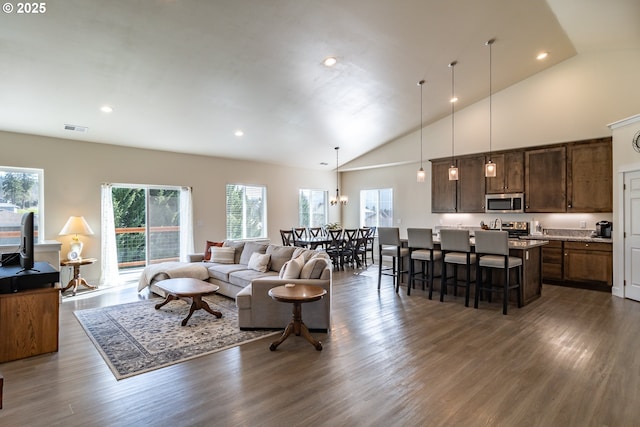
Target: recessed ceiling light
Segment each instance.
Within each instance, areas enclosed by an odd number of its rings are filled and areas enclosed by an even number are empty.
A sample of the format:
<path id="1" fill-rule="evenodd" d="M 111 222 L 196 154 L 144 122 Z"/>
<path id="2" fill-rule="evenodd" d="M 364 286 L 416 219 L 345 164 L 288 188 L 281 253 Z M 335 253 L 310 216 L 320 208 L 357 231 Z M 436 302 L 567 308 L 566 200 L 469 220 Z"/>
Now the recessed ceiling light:
<path id="1" fill-rule="evenodd" d="M 234 136 L 240 137 L 244 135 L 244 132 L 241 130 L 236 130 L 234 134 L 236 135 Z"/>
<path id="2" fill-rule="evenodd" d="M 449 102 L 454 103 L 458 101 L 458 97 L 454 97 L 449 100 L 451 101 Z"/>
<path id="3" fill-rule="evenodd" d="M 337 63 L 337 59 L 334 57 L 326 57 L 328 58 L 324 59 L 323 64 L 328 67 L 332 67 L 333 66 Z"/>
<path id="4" fill-rule="evenodd" d="M 537 60 L 541 60 L 545 59 L 548 55 L 548 52 L 540 52 L 536 57 Z"/>
<path id="5" fill-rule="evenodd" d="M 101 107 L 100 110 L 105 113 L 109 113 L 113 112 L 113 108 L 112 107 L 108 105 L 105 105 Z"/>
<path id="6" fill-rule="evenodd" d="M 327 162 L 321 162 L 320 165 L 325 166 L 329 165 L 328 164 Z"/>

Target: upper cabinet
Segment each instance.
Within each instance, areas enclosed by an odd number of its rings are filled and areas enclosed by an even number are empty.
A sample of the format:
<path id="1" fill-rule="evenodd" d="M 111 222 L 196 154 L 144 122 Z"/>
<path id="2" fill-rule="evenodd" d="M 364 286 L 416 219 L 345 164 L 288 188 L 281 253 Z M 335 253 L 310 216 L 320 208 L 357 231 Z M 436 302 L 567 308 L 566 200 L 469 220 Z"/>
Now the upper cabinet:
<path id="1" fill-rule="evenodd" d="M 459 178 L 457 185 L 457 212 L 476 213 L 480 213 L 485 211 L 485 183 L 484 170 L 485 158 L 483 154 L 482 156 L 464 157 L 458 158 Z"/>
<path id="2" fill-rule="evenodd" d="M 525 151 L 525 212 L 566 212 L 566 146 L 553 147 Z"/>
<path id="3" fill-rule="evenodd" d="M 612 145 L 611 138 L 604 138 L 588 142 L 572 143 L 567 146 L 567 212 L 612 212 Z"/>
<path id="4" fill-rule="evenodd" d="M 457 212 L 457 181 L 450 181 L 448 178 L 448 170 L 451 165 L 451 159 L 444 160 L 432 161 L 432 173 L 431 177 L 432 189 L 432 213 L 446 213 Z"/>
<path id="5" fill-rule="evenodd" d="M 496 177 L 486 178 L 486 194 L 513 193 L 522 193 L 524 190 L 524 159 L 522 151 L 514 151 L 501 154 L 496 154 L 491 156 L 492 162 L 496 164 Z"/>
<path id="6" fill-rule="evenodd" d="M 491 158 L 497 168 L 497 176 L 492 178 L 484 178 L 485 154 L 459 156 L 453 159 L 459 170 L 459 181 L 448 181 L 448 169 L 451 164 L 452 158 L 432 160 L 432 213 L 461 212 L 472 213 L 485 211 L 484 194 L 509 193 L 525 193 L 525 212 L 559 213 L 564 212 L 612 212 L 612 139 L 608 137 L 598 139 L 503 151 L 492 154 Z"/>

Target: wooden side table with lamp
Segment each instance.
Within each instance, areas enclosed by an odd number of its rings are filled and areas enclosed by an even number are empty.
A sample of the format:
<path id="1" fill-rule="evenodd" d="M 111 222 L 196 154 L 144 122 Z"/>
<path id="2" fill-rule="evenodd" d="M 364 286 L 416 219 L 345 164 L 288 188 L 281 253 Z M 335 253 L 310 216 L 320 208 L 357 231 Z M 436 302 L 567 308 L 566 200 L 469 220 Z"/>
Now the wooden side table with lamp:
<path id="1" fill-rule="evenodd" d="M 96 289 L 96 287 L 88 284 L 85 279 L 80 276 L 80 267 L 83 265 L 89 265 L 94 263 L 98 260 L 95 258 L 81 258 L 83 243 L 79 240 L 78 235 L 93 235 L 94 233 L 84 217 L 80 216 L 70 216 L 59 234 L 60 236 L 69 235 L 74 235 L 70 244 L 70 250 L 67 255 L 67 258 L 59 263 L 63 266 L 73 266 L 73 277 L 66 286 L 60 291 L 63 292 L 72 287 L 74 296 L 79 285 L 85 286 L 90 289 Z"/>

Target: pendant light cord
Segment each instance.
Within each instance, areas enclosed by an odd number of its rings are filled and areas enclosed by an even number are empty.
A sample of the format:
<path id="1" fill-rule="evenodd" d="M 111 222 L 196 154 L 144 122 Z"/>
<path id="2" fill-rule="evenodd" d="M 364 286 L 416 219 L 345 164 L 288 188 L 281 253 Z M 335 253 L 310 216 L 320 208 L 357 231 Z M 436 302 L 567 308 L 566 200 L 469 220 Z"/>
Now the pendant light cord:
<path id="1" fill-rule="evenodd" d="M 451 131 L 452 139 L 452 145 L 451 164 L 453 167 L 454 163 L 454 139 L 455 141 L 454 134 L 455 130 L 454 119 L 455 90 L 454 81 L 455 78 L 454 73 L 454 68 L 458 61 L 454 61 L 449 64 L 451 71 L 452 80 L 451 78 L 451 101 L 450 99 L 451 105 L 451 119 L 452 133 Z"/>
<path id="2" fill-rule="evenodd" d="M 496 39 L 489 39 L 486 43 L 489 47 L 489 113 L 490 117 L 489 120 L 489 140 L 490 144 L 489 157 L 489 162 L 491 162 L 492 152 L 492 46 Z"/>
<path id="3" fill-rule="evenodd" d="M 421 96 L 420 103 L 421 107 L 420 112 L 420 126 L 421 124 L 420 131 L 420 165 L 421 171 L 423 168 L 423 86 L 425 82 L 425 80 L 421 80 L 418 84 L 420 85 L 420 98 Z"/>

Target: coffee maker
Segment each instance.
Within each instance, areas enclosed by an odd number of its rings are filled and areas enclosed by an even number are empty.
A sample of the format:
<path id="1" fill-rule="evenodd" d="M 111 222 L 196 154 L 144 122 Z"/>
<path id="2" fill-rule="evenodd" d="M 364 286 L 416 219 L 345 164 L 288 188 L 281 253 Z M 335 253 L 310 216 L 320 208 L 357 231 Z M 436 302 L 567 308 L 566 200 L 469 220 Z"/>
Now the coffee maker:
<path id="1" fill-rule="evenodd" d="M 606 238 L 611 238 L 612 226 L 612 222 L 608 221 L 600 221 L 596 223 L 596 235 L 597 237 Z"/>

